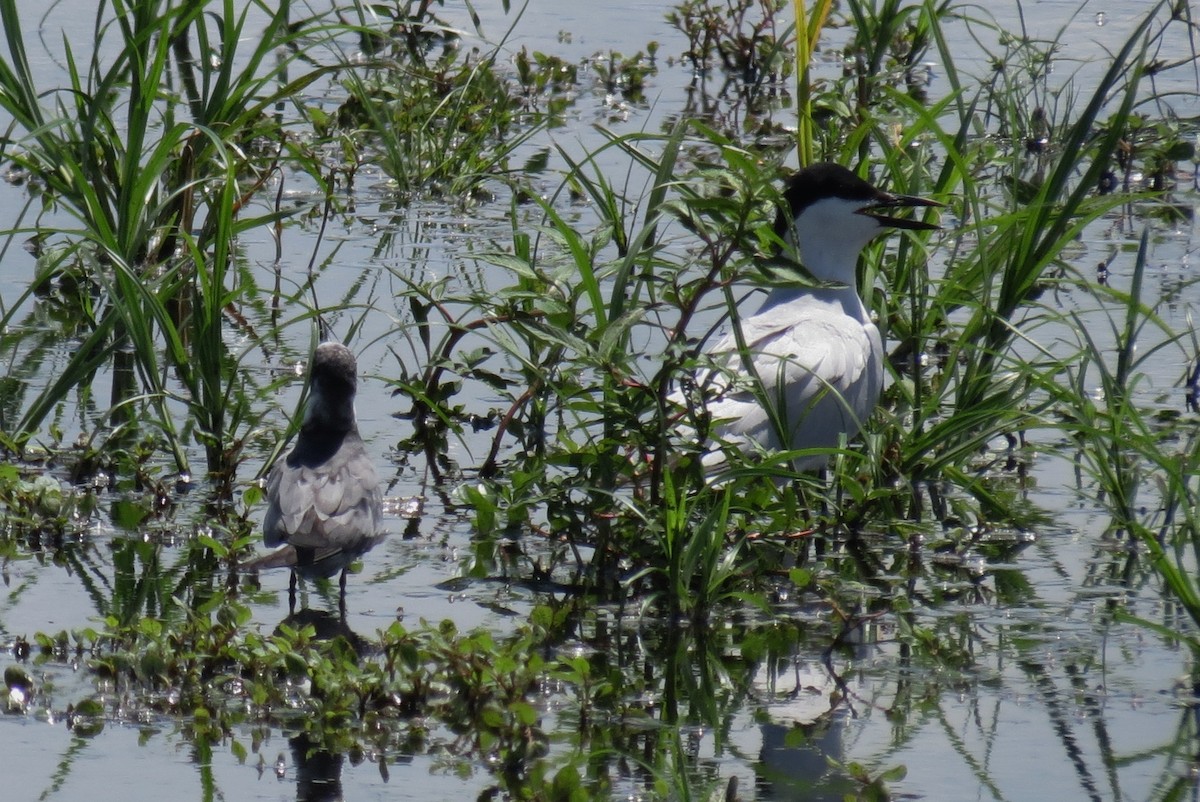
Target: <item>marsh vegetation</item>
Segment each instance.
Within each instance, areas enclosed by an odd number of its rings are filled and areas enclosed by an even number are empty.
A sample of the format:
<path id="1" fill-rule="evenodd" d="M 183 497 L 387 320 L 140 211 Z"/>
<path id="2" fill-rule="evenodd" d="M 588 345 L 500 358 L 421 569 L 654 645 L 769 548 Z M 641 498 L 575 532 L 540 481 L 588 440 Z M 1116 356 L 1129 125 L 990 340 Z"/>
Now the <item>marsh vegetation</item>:
<path id="1" fill-rule="evenodd" d="M 978 7 L 941 2 L 816 3 L 685 1 L 666 9 L 662 37 L 574 58 L 568 30 L 546 51 L 520 44 L 524 10 L 421 2 L 314 5 L 157 0 L 101 2 L 81 42 L 15 0 L 0 0 L 0 166 L 8 185 L 0 232 L 0 449 L 0 553 L 8 596 L 0 604 L 8 720 L 52 722 L 70 730 L 48 790 L 69 785 L 78 752 L 116 726 L 187 745 L 205 799 L 221 796 L 220 757 L 267 770 L 284 738 L 301 780 L 337 786 L 344 761 L 374 763 L 382 780 L 416 758 L 481 799 L 888 797 L 897 790 L 935 797 L 942 778 L 910 772 L 923 722 L 949 720 L 940 697 L 991 682 L 1036 687 L 1063 752 L 1075 754 L 1064 695 L 1087 717 L 1104 719 L 1097 686 L 1126 686 L 1120 669 L 1098 680 L 1105 644 L 1159 643 L 1182 680 L 1177 722 L 1159 723 L 1135 786 L 1156 799 L 1194 793 L 1198 567 L 1197 343 L 1189 320 L 1195 282 L 1154 249 L 1192 221 L 1200 89 L 1189 5 L 1162 1 L 1128 16 L 1107 52 L 1073 62 L 1062 37 L 1011 29 Z M 704 347 L 765 285 L 807 278 L 772 255 L 779 179 L 798 164 L 824 160 L 851 165 L 890 191 L 942 200 L 941 228 L 874 245 L 862 260 L 863 282 L 890 356 L 884 402 L 859 439 L 831 451 L 826 473 L 795 471 L 790 453 L 728 453 L 719 477 L 707 475 L 679 419 L 706 433 L 702 404 L 668 400 L 706 362 Z M 384 464 L 392 550 L 366 556 L 357 599 L 370 615 L 340 621 L 323 586 L 306 609 L 276 624 L 285 582 L 239 570 L 260 542 L 263 473 L 294 431 L 302 364 L 324 324 L 357 353 L 372 375 L 359 401 L 365 436 Z M 420 610 L 404 550 L 434 552 L 454 576 L 438 593 L 484 588 L 485 625 Z M 791 750 L 821 758 L 797 779 L 739 753 L 732 723 L 742 717 Z M 1005 769 L 976 760 L 968 737 L 950 738 L 968 777 L 998 798 L 1022 797 Z M 891 720 L 890 741 L 865 761 L 834 739 L 873 711 Z M 1120 797 L 1121 779 L 1074 760 L 1075 795 Z M 87 611 L 28 618 L 39 585 L 80 598 Z M 1110 737 L 1096 733 L 1097 766 L 1117 764 Z M 1069 531 L 1089 545 L 1059 554 L 1053 538 Z M 1082 622 L 1053 620 L 1065 595 Z M 1078 552 L 1089 556 L 1081 581 L 1065 564 Z M 812 715 L 777 711 L 800 698 Z M 1177 691 L 1168 681 L 1129 694 Z M 1062 523 L 1083 508 L 1086 526 Z"/>

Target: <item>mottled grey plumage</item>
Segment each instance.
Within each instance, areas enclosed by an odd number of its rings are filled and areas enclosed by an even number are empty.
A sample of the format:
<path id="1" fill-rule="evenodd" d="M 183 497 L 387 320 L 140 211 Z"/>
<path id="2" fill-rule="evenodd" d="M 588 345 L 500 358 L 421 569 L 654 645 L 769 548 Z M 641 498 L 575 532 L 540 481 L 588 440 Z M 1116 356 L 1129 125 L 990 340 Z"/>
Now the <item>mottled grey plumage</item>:
<path id="1" fill-rule="evenodd" d="M 341 586 L 344 593 L 347 566 L 384 539 L 378 475 L 357 429 L 354 405 L 357 382 L 355 357 L 343 344 L 324 341 L 314 352 L 310 372 L 310 387 L 301 428 L 292 451 L 274 466 L 267 480 L 268 507 L 264 521 L 264 542 L 267 547 L 283 546 L 280 550 L 247 564 L 247 568 L 291 567 L 290 603 L 293 609 L 296 575 L 306 578 L 330 577 L 341 570 Z"/>

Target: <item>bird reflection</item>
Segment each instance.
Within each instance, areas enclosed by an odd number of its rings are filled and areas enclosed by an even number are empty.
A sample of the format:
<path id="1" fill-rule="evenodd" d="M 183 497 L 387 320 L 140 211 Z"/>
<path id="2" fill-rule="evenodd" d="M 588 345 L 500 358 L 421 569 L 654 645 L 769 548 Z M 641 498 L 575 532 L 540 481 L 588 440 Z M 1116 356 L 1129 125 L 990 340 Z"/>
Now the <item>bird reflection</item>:
<path id="1" fill-rule="evenodd" d="M 344 798 L 340 773 L 346 756 L 318 748 L 306 734 L 300 734 L 289 739 L 289 745 L 296 770 L 297 791 L 296 796 L 298 802 L 335 802 Z"/>
<path id="2" fill-rule="evenodd" d="M 329 751 L 304 731 L 288 739 L 296 777 L 298 802 L 330 802 L 343 799 L 342 770 L 346 755 Z M 348 627 L 343 618 L 324 611 L 303 609 L 288 615 L 275 629 L 278 634 L 285 626 L 294 631 L 312 626 L 316 641 L 328 641 L 340 636 L 347 642 L 357 657 L 364 657 L 369 647 L 367 641 Z"/>
<path id="3" fill-rule="evenodd" d="M 318 641 L 328 641 L 338 637 L 344 638 L 358 658 L 363 657 L 370 648 L 367 641 L 349 627 L 343 618 L 321 610 L 314 610 L 305 608 L 289 614 L 276 628 L 276 634 L 281 633 L 284 627 L 294 631 L 311 626 L 314 631 L 314 639 Z"/>
<path id="4" fill-rule="evenodd" d="M 759 726 L 761 741 L 756 772 L 756 798 L 763 800 L 811 800 L 815 802 L 831 802 L 853 796 L 861 789 L 840 765 L 847 763 L 848 724 L 855 716 L 851 701 L 853 694 L 828 657 L 824 660 L 806 659 L 800 654 L 773 655 L 761 665 L 754 678 L 756 689 L 768 700 L 767 717 Z M 859 625 L 843 635 L 843 642 L 851 647 L 853 664 L 869 663 L 876 651 L 874 628 Z"/>

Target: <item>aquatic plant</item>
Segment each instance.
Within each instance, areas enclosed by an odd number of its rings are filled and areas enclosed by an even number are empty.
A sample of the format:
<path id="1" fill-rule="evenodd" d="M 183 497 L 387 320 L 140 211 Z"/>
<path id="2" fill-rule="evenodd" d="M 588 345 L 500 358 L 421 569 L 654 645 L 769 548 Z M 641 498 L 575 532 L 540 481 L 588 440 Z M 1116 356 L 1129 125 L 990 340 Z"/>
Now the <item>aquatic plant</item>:
<path id="1" fill-rule="evenodd" d="M 503 487 L 466 490 L 483 532 L 543 531 L 566 540 L 565 550 L 594 549 L 583 576 L 605 597 L 649 594 L 677 613 L 683 600 L 715 600 L 708 578 L 717 566 L 743 566 L 719 581 L 754 597 L 753 555 L 783 546 L 769 537 L 749 542 L 744 533 L 816 531 L 849 538 L 897 519 L 1025 526 L 1037 515 L 1014 504 L 995 468 L 1007 446 L 1037 429 L 1057 429 L 1056 414 L 1070 414 L 1071 397 L 1045 393 L 1079 355 L 1038 350 L 1036 331 L 1063 318 L 1040 301 L 1047 289 L 1062 282 L 1063 247 L 1129 196 L 1095 193 L 1110 168 L 1126 125 L 1145 96 L 1143 59 L 1162 33 L 1148 12 L 1100 76 L 1092 95 L 1057 108 L 1052 149 L 1031 155 L 1020 140 L 1007 149 L 969 135 L 981 125 L 980 109 L 1019 108 L 995 102 L 996 83 L 965 84 L 945 43 L 946 8 L 938 6 L 913 15 L 911 48 L 937 48 L 954 91 L 931 107 L 891 88 L 883 77 L 844 124 L 828 127 L 843 136 L 822 142 L 823 158 L 872 154 L 893 191 L 951 199 L 962 223 L 961 244 L 937 259 L 936 241 L 905 237 L 891 253 L 870 252 L 864 284 L 893 348 L 894 376 L 885 412 L 867 430 L 864 447 L 838 451 L 830 484 L 789 473 L 785 455 L 728 470 L 734 501 L 710 498 L 687 443 L 678 441 L 665 400 L 675 380 L 697 369 L 705 333 L 690 328 L 699 313 L 712 333 L 725 318 L 736 328 L 738 302 L 731 281 L 767 282 L 749 258 L 776 246 L 765 233 L 775 171 L 717 133 L 695 123 L 678 125 L 661 139 L 639 133 L 611 139 L 646 175 L 646 194 L 630 198 L 591 167 L 601 154 L 567 158 L 572 170 L 559 190 L 589 197 L 602 221 L 590 232 L 579 231 L 548 202 L 540 203 L 546 225 L 533 236 L 517 230 L 509 252 L 484 257 L 513 274 L 516 292 L 470 301 L 484 310 L 476 333 L 519 368 L 493 384 L 509 398 L 484 474 L 499 470 Z M 1016 180 L 1031 157 L 1039 163 L 1038 179 L 1018 191 Z M 803 489 L 803 501 L 771 486 L 786 475 Z M 513 458 L 497 464 L 506 437 L 519 444 Z M 711 515 L 724 522 L 727 538 L 710 536 Z M 712 550 L 704 559 L 683 558 L 702 541 Z M 899 21 L 882 17 L 862 20 L 892 31 Z M 626 574 L 622 563 L 650 566 Z"/>
<path id="2" fill-rule="evenodd" d="M 64 43 L 69 85 L 52 91 L 36 86 L 25 55 L 20 14 L 12 1 L 0 5 L 9 53 L 0 70 L 0 102 L 15 120 L 5 157 L 37 186 L 51 222 L 30 226 L 58 254 L 50 272 L 76 263 L 95 292 L 80 310 L 88 324 L 70 361 L 5 428 L 18 449 L 37 436 L 47 414 L 108 363 L 125 364 L 105 415 L 90 425 L 112 428 L 113 447 L 119 446 L 123 419 L 145 420 L 137 409 L 146 405 L 180 476 L 191 481 L 187 445 L 193 439 L 204 446 L 209 473 L 229 483 L 248 424 L 249 394 L 246 377 L 226 341 L 228 317 L 244 290 L 234 279 L 235 237 L 281 219 L 273 208 L 255 214 L 251 200 L 272 175 L 289 139 L 268 112 L 278 103 L 317 80 L 326 70 L 313 68 L 294 81 L 286 80 L 287 59 L 275 64 L 273 55 L 308 33 L 304 25 L 292 26 L 285 7 L 269 13 L 263 37 L 244 36 L 250 8 L 237 11 L 231 2 L 220 7 L 220 25 L 213 25 L 204 4 L 178 5 L 149 1 L 100 7 L 94 49 L 78 57 L 70 42 Z M 315 169 L 316 162 L 294 150 L 294 166 Z M 8 308 L 4 325 L 13 325 L 21 304 Z M 263 141 L 273 142 L 274 156 L 256 151 Z M 206 56 L 197 60 L 190 52 L 193 40 Z M 59 223 L 56 214 L 66 214 L 74 223 Z M 247 53 L 242 42 L 256 42 Z"/>
<path id="3" fill-rule="evenodd" d="M 1129 289 L 1125 292 L 1106 285 L 1091 285 L 1102 313 L 1075 312 L 1081 359 L 1065 371 L 1066 381 L 1044 388 L 1070 412 L 1059 426 L 1073 438 L 1080 464 L 1095 483 L 1095 494 L 1111 515 L 1111 536 L 1129 540 L 1128 562 L 1124 569 L 1131 576 L 1143 560 L 1162 583 L 1164 591 L 1194 625 L 1188 630 L 1150 620 L 1133 605 L 1113 609 L 1116 619 L 1137 621 L 1173 641 L 1178 640 L 1190 649 L 1194 663 L 1200 662 L 1200 641 L 1193 628 L 1200 624 L 1200 591 L 1194 567 L 1200 543 L 1196 503 L 1200 470 L 1196 431 L 1165 410 L 1154 413 L 1138 407 L 1137 387 L 1147 379 L 1143 367 L 1184 344 L 1189 335 L 1167 330 L 1157 310 L 1146 305 L 1142 288 L 1146 273 L 1149 231 L 1143 229 Z M 1097 317 L 1110 325 L 1116 347 L 1115 360 L 1098 345 Z M 1138 342 L 1157 341 L 1155 347 L 1138 349 Z M 1193 673 L 1193 686 L 1200 689 L 1200 678 Z M 1098 392 L 1091 391 L 1089 383 L 1098 381 Z"/>
<path id="4" fill-rule="evenodd" d="M 191 483 L 190 445 L 200 444 L 219 495 L 228 497 L 245 444 L 256 428 L 252 407 L 270 393 L 242 363 L 264 341 L 245 310 L 261 310 L 263 294 L 240 262 L 237 241 L 251 231 L 270 230 L 305 210 L 281 206 L 282 176 L 295 171 L 332 200 L 339 176 L 352 183 L 360 158 L 379 162 L 402 183 L 397 189 L 426 192 L 452 175 L 450 191 L 460 193 L 508 171 L 506 157 L 540 127 L 541 115 L 517 112 L 511 88 L 497 73 L 493 57 L 472 62 L 449 45 L 454 37 L 427 8 L 405 20 L 404 32 L 380 31 L 359 6 L 357 24 L 318 15 L 293 20 L 291 8 L 237 7 L 231 2 L 176 5 L 164 0 L 138 0 L 99 8 L 94 49 L 82 54 L 66 41 L 67 87 L 38 87 L 28 65 L 19 10 L 13 1 L 0 4 L 9 56 L 0 64 L 0 102 L 15 120 L 3 155 L 38 191 L 44 210 L 38 220 L 6 231 L 7 241 L 34 232 L 45 254 L 37 287 L 86 287 L 86 292 L 60 295 L 80 308 L 70 317 L 81 345 L 54 379 L 32 393 L 27 378 L 9 387 L 4 440 L 14 452 L 41 437 L 43 424 L 69 394 L 89 386 L 97 373 L 113 372 L 113 391 L 105 412 L 84 423 L 103 451 L 117 455 L 141 427 L 155 428 L 183 485 Z M 335 116 L 294 98 L 342 73 L 350 93 Z M 392 43 L 389 56 L 378 42 L 372 58 L 351 69 L 338 39 L 350 32 Z M 28 293 L 4 310 L 4 327 L 16 326 L 27 309 Z M 37 353 L 24 338 L 9 338 L 10 360 Z M 347 164 L 327 165 L 327 149 L 335 144 Z M 310 305 L 303 285 L 287 298 L 293 304 Z M 249 19 L 265 13 L 263 30 L 249 36 Z M 427 57 L 435 40 L 448 44 L 441 58 Z M 26 362 L 23 375 L 37 375 L 40 365 Z"/>
<path id="5" fill-rule="evenodd" d="M 321 114 L 324 126 L 339 134 L 351 160 L 376 162 L 401 192 L 429 192 L 436 189 L 454 198 L 486 187 L 486 182 L 511 173 L 508 158 L 544 126 L 549 117 L 520 103 L 520 93 L 497 68 L 500 46 L 480 55 L 459 45 L 458 34 L 439 20 L 425 5 L 415 16 L 408 12 L 399 13 L 394 24 L 403 26 L 404 36 L 384 36 L 368 61 L 343 76 L 346 97 L 333 115 Z M 393 50 L 389 53 L 382 48 L 383 41 Z"/>

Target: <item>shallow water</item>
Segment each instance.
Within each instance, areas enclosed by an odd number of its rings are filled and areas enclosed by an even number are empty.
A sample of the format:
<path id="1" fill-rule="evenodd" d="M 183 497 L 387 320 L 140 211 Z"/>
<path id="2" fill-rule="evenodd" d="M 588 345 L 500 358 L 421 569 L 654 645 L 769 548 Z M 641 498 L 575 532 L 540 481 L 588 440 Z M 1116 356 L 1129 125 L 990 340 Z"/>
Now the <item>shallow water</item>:
<path id="1" fill-rule="evenodd" d="M 1122 584 L 1123 544 L 1109 538 L 1107 518 L 1077 486 L 1070 455 L 1057 454 L 1059 443 L 1041 443 L 1029 455 L 1028 504 L 1050 511 L 1053 520 L 1006 566 L 994 565 L 970 582 L 948 571 L 945 587 L 921 589 L 963 594 L 955 604 L 916 604 L 912 620 L 958 642 L 973 661 L 962 668 L 911 662 L 895 642 L 895 621 L 881 620 L 852 652 L 831 660 L 850 702 L 834 707 L 829 697 L 840 689 L 819 656 L 823 637 L 760 672 L 721 732 L 696 729 L 688 744 L 694 772 L 721 789 L 734 776 L 742 799 L 839 799 L 853 787 L 825 761 L 860 762 L 874 775 L 893 765 L 907 766 L 907 777 L 887 784 L 894 792 L 929 799 L 1144 799 L 1161 795 L 1166 784 L 1187 770 L 1191 712 L 1176 693 L 1176 679 L 1188 670 L 1186 655 L 1139 627 L 1108 624 L 1105 599 L 1131 596 L 1133 614 L 1179 626 L 1152 583 Z M 481 204 L 468 216 L 430 203 L 395 212 L 369 169 L 361 178 L 355 222 L 327 235 L 316 263 L 332 260 L 314 285 L 317 296 L 336 304 L 349 286 L 370 310 L 354 345 L 363 375 L 358 408 L 361 433 L 379 457 L 393 507 L 420 496 L 425 508 L 414 533 L 400 517 L 389 518 L 390 538 L 368 556 L 363 573 L 351 577 L 346 600 L 349 627 L 367 637 L 399 616 L 406 623 L 452 619 L 461 631 L 481 627 L 503 634 L 527 616 L 537 597 L 531 590 L 500 580 L 458 582 L 473 547 L 471 514 L 438 490 L 420 459 L 394 449 L 412 427 L 393 415 L 406 411 L 408 402 L 392 397 L 384 380 L 420 368 L 418 355 L 394 335 L 407 316 L 396 274 L 420 280 L 472 272 L 471 249 L 493 241 L 502 248 L 512 235 L 507 203 Z M 281 799 L 305 796 L 288 742 L 276 730 L 243 765 L 224 747 L 199 756 L 168 719 L 135 721 L 122 716 L 122 688 L 101 688 L 113 714 L 100 735 L 79 738 L 63 725 L 65 706 L 95 690 L 93 677 L 68 665 L 30 667 L 44 692 L 31 715 L 0 717 L 0 752 L 7 799 L 115 799 L 127 797 L 131 781 L 168 799 Z M 104 584 L 112 572 L 112 538 L 126 534 L 99 518 L 80 539 L 81 563 L 66 567 L 28 559 L 5 562 L 0 600 L 0 641 L 88 626 L 99 613 L 87 579 Z M 610 48 L 632 53 L 653 38 L 678 51 L 678 35 L 663 23 L 660 3 L 629 3 L 597 13 L 592 4 L 535 0 L 508 42 L 577 59 Z M 347 799 L 471 799 L 493 782 L 486 767 L 442 756 L 391 756 L 385 779 L 375 756 L 340 766 L 340 793 Z M 1173 329 L 1188 331 L 1198 292 L 1189 275 L 1198 233 L 1191 215 L 1175 225 L 1154 224 L 1147 288 L 1170 300 L 1160 310 Z M 683 67 L 661 69 L 649 105 L 613 105 L 602 96 L 577 105 L 575 119 L 550 135 L 585 152 L 597 144 L 591 123 L 657 131 L 691 77 Z M 1087 231 L 1071 261 L 1085 267 L 1120 251 L 1110 270 L 1113 286 L 1127 287 L 1144 219 L 1115 217 Z M 1185 351 L 1170 348 L 1146 367 L 1150 381 L 1140 389 L 1146 403 L 1181 410 Z M 1109 8 L 1102 27 L 1086 8 L 1068 26 L 1068 56 L 1117 43 L 1130 13 Z M 288 325 L 278 351 L 252 351 L 245 364 L 257 376 L 294 369 L 309 349 L 309 326 Z M 314 225 L 285 230 L 284 285 L 300 283 L 318 237 Z M 146 536 L 162 539 L 169 565 L 174 541 L 204 530 L 203 514 L 184 501 Z M 263 575 L 254 617 L 268 629 L 286 615 L 288 574 Z M 1055 31 L 1078 9 L 1076 3 L 1031 3 L 1024 6 L 1030 29 Z M 466 482 L 490 444 L 487 433 L 449 444 Z M 241 242 L 247 263 L 264 278 L 273 271 L 274 243 L 264 234 Z M 21 288 L 33 266 L 27 253 L 8 253 L 0 266 L 0 288 Z M 648 778 L 634 769 L 617 784 L 617 798 L 650 798 Z M 298 376 L 263 415 L 292 414 L 302 385 Z M 555 722 L 563 697 L 551 688 L 539 702 L 547 721 Z M 0 184 L 0 209 L 25 202 L 21 189 Z M 497 9 L 487 5 L 483 27 L 497 37 L 505 26 Z M 467 402 L 484 413 L 496 400 L 478 391 Z M 1175 198 L 1190 210 L 1197 198 L 1185 185 Z M 633 619 L 623 625 L 649 631 L 659 622 Z M 311 605 L 329 609 L 334 600 L 312 593 Z M 71 17 L 66 3 L 54 8 L 55 20 Z M 254 460 L 239 478 L 250 481 Z M 797 604 L 797 618 L 814 613 Z"/>

